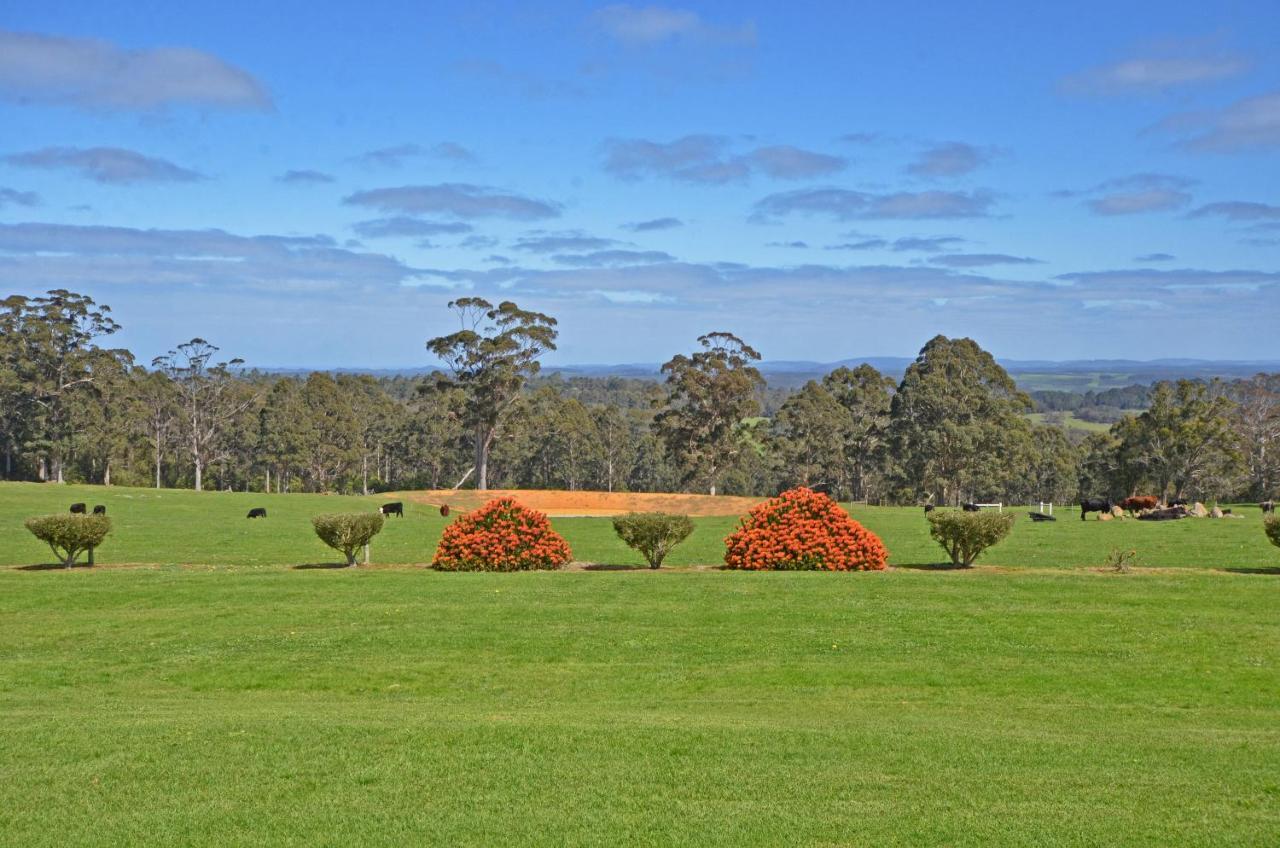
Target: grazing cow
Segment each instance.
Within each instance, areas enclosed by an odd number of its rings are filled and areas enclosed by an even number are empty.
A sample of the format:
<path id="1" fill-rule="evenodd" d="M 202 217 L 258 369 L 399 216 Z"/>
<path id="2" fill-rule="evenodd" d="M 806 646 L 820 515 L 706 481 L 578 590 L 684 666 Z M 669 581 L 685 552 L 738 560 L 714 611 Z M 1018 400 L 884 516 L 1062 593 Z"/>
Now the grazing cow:
<path id="1" fill-rule="evenodd" d="M 935 510 L 935 506 L 932 504 L 926 504 L 923 508 L 924 513 L 927 514 Z"/>
<path id="2" fill-rule="evenodd" d="M 86 504 L 82 502 L 70 504 L 69 512 L 73 514 L 86 514 Z"/>
<path id="3" fill-rule="evenodd" d="M 1275 514 L 1275 503 L 1272 499 L 1258 504 L 1264 514 Z"/>
<path id="4" fill-rule="evenodd" d="M 1138 520 L 1149 521 L 1158 521 L 1175 520 L 1187 517 L 1188 513 L 1185 507 L 1178 506 L 1161 509 L 1156 509 L 1150 510 L 1138 516 Z"/>
<path id="5" fill-rule="evenodd" d="M 1136 513 L 1145 510 L 1149 510 L 1157 508 L 1159 501 L 1155 496 L 1135 496 L 1124 499 L 1120 504 L 1121 508 L 1127 511 Z"/>
<path id="6" fill-rule="evenodd" d="M 1029 512 L 1028 514 L 1033 522 L 1037 522 L 1056 521 L 1056 517 L 1045 513 L 1035 512 Z"/>
<path id="7" fill-rule="evenodd" d="M 383 504 L 380 508 L 381 514 L 385 516 L 395 515 L 403 518 L 403 502 L 390 502 L 392 503 Z"/>
<path id="8" fill-rule="evenodd" d="M 1088 512 L 1110 513 L 1112 505 L 1108 499 L 1098 498 L 1087 498 L 1081 500 L 1081 520 L 1085 519 Z"/>
<path id="9" fill-rule="evenodd" d="M 249 519 L 263 518 L 267 517 L 266 509 L 261 507 L 257 508 L 252 508 L 248 513 L 246 517 Z"/>
<path id="10" fill-rule="evenodd" d="M 105 515 L 107 511 L 105 505 L 95 505 L 92 510 L 92 514 L 97 515 Z"/>
<path id="11" fill-rule="evenodd" d="M 450 513 L 450 509 L 449 505 L 445 504 L 440 507 L 440 515 L 443 517 L 448 517 Z"/>
<path id="12" fill-rule="evenodd" d="M 966 503 L 962 505 L 963 511 L 968 512 L 979 512 L 981 508 L 975 503 Z"/>

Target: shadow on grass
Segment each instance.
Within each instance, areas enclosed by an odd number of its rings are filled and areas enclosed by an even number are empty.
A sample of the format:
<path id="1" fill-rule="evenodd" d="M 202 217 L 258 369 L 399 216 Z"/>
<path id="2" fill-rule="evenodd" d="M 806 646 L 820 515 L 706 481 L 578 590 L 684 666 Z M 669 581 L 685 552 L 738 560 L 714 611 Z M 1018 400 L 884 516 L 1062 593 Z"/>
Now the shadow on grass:
<path id="1" fill-rule="evenodd" d="M 70 570 L 64 564 L 58 563 L 40 563 L 21 566 L 15 566 L 13 570 L 26 571 L 45 571 L 52 570 L 65 571 Z M 87 569 L 93 567 L 83 562 L 78 562 L 71 567 L 74 569 Z"/>
<path id="2" fill-rule="evenodd" d="M 646 565 L 618 564 L 596 563 L 589 563 L 581 566 L 581 570 L 588 571 L 636 571 L 655 570 Z"/>
<path id="3" fill-rule="evenodd" d="M 1228 567 L 1220 570 L 1227 572 L 1242 574 L 1256 574 L 1280 576 L 1280 567 Z"/>
<path id="4" fill-rule="evenodd" d="M 307 563 L 293 566 L 294 570 L 340 570 L 359 566 L 348 566 L 344 563 Z"/>
<path id="5" fill-rule="evenodd" d="M 898 569 L 932 571 L 961 571 L 972 570 L 972 566 L 968 567 L 945 562 L 946 563 L 891 563 L 891 568 Z"/>

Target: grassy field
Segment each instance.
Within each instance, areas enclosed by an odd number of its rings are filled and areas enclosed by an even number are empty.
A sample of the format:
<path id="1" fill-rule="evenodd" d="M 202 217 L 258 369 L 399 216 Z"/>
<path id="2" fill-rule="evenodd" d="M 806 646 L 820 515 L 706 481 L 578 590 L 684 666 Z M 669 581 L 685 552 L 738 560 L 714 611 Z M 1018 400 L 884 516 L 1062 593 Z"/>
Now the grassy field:
<path id="1" fill-rule="evenodd" d="M 1280 840 L 1280 553 L 1264 543 L 1256 508 L 1245 519 L 1162 524 L 1022 521 L 985 567 L 963 572 L 917 568 L 939 561 L 918 510 L 854 509 L 886 541 L 897 569 L 877 574 L 739 573 L 674 568 L 518 574 L 443 574 L 420 568 L 322 569 L 295 567 L 335 560 L 312 536 L 307 517 L 378 500 L 39 487 L 0 484 L 0 752 L 0 846 L 815 845 L 1273 846 Z M 64 508 L 72 499 L 107 504 L 117 527 L 99 562 L 155 564 L 145 568 L 24 569 L 50 559 L 19 525 L 22 516 Z M 391 520 L 374 548 L 377 562 L 424 563 L 443 521 L 412 506 L 404 521 Z M 580 559 L 620 566 L 640 562 L 613 540 L 607 519 L 556 519 Z M 717 563 L 730 519 L 701 519 L 679 563 Z M 1140 549 L 1140 564 L 1170 567 L 1121 575 L 1095 568 L 1116 544 Z M 267 522 L 242 518 L 251 504 L 269 508 Z"/>
<path id="2" fill-rule="evenodd" d="M 1111 425 L 1105 423 L 1085 420 L 1078 418 L 1071 412 L 1062 413 L 1064 428 L 1068 430 L 1078 430 L 1088 433 L 1109 432 Z M 1047 418 L 1054 413 L 1031 413 L 1026 416 L 1036 424 L 1045 424 Z"/>
<path id="3" fill-rule="evenodd" d="M 373 509 L 385 499 L 313 495 L 273 495 L 0 483 L 0 566 L 25 566 L 51 562 L 50 551 L 22 527 L 23 517 L 64 510 L 73 501 L 106 505 L 114 526 L 113 534 L 97 554 L 99 564 L 185 564 L 212 567 L 277 567 L 335 563 L 337 555 L 317 541 L 309 517 L 324 512 Z M 1013 535 L 979 561 L 989 565 L 1055 568 L 1100 566 L 1113 548 L 1137 549 L 1139 566 L 1226 569 L 1262 569 L 1280 567 L 1280 551 L 1268 544 L 1261 530 L 1261 514 L 1255 504 L 1234 507 L 1244 518 L 1153 523 L 1080 521 L 1076 508 L 1060 508 L 1058 522 L 1033 524 L 1020 508 Z M 931 539 L 919 508 L 853 507 L 851 513 L 882 538 L 890 552 L 890 564 L 899 567 L 920 567 L 940 563 L 943 553 Z M 446 521 L 431 507 L 406 502 L 404 519 L 390 518 L 373 547 L 375 564 L 428 564 Z M 644 560 L 617 540 L 609 518 L 554 518 L 552 524 L 566 536 L 578 561 L 616 566 L 641 565 Z M 723 540 L 738 521 L 733 517 L 696 517 L 694 535 L 668 558 L 670 566 L 713 565 L 723 561 Z M 268 519 L 247 521 L 244 514 L 253 506 L 266 506 Z"/>

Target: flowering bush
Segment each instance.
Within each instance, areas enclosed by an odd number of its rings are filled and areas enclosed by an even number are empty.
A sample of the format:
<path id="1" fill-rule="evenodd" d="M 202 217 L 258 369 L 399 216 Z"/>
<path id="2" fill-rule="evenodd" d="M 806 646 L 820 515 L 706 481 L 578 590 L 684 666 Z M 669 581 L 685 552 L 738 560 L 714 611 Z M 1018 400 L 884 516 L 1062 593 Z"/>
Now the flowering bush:
<path id="1" fill-rule="evenodd" d="M 461 517 L 446 528 L 435 554 L 431 567 L 441 570 L 508 571 L 557 568 L 570 562 L 571 552 L 565 539 L 554 531 L 544 514 L 524 507 L 510 497 L 491 500 L 478 510 Z"/>
<path id="2" fill-rule="evenodd" d="M 826 495 L 801 486 L 788 491 L 754 508 L 740 523 L 739 529 L 726 538 L 725 564 L 731 568 L 762 570 L 881 570 L 887 568 L 887 552 L 879 538 L 854 520 Z"/>

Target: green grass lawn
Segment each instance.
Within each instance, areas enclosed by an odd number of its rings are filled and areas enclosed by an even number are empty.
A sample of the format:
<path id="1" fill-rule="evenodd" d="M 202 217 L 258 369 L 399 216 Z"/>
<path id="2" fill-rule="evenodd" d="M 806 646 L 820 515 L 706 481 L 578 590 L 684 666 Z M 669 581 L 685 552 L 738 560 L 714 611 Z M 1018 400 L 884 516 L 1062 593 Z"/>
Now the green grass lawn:
<path id="1" fill-rule="evenodd" d="M 277 495 L 0 483 L 0 566 L 21 566 L 52 562 L 50 551 L 21 526 L 28 515 L 64 511 L 72 501 L 107 505 L 114 532 L 96 556 L 100 564 L 187 564 L 214 567 L 272 567 L 335 563 L 340 557 L 317 540 L 309 522 L 312 515 L 326 512 L 374 509 L 386 499 L 315 495 Z M 1269 545 L 1261 529 L 1261 514 L 1255 504 L 1234 507 L 1244 518 L 1151 523 L 1080 521 L 1077 508 L 1058 509 L 1059 522 L 1034 524 L 1025 517 L 1026 508 L 1015 509 L 1020 517 L 1010 538 L 980 558 L 979 563 L 1012 567 L 1086 567 L 1102 565 L 1112 548 L 1138 549 L 1137 566 L 1230 569 L 1280 568 L 1280 550 Z M 920 508 L 853 507 L 852 514 L 883 539 L 895 567 L 935 565 L 945 557 L 930 537 Z M 372 546 L 375 564 L 428 564 L 445 522 L 434 508 L 407 502 L 405 519 L 390 518 Z M 609 518 L 555 518 L 552 524 L 566 536 L 578 561 L 614 565 L 641 565 L 644 560 L 617 540 Z M 695 533 L 667 559 L 670 566 L 721 564 L 724 538 L 737 525 L 735 517 L 695 518 Z M 253 506 L 267 507 L 268 519 L 249 521 L 244 515 Z"/>
<path id="2" fill-rule="evenodd" d="M 510 574 L 443 574 L 420 568 L 296 569 L 336 558 L 315 540 L 307 519 L 318 512 L 373 507 L 377 500 L 0 484 L 0 842 L 4 846 L 806 845 L 1273 846 L 1280 843 L 1280 550 L 1266 544 L 1255 507 L 1244 519 L 1163 523 L 1019 522 L 1013 536 L 980 562 L 1004 566 L 959 572 L 917 568 L 940 560 L 917 509 L 856 508 L 853 513 L 884 538 L 897 569 L 874 574 L 744 573 L 681 569 Z M 98 560 L 152 567 L 26 570 L 51 558 L 20 525 L 22 516 L 63 509 L 73 499 L 106 504 L 117 528 Z M 413 505 L 375 541 L 375 562 L 425 563 L 444 520 Z M 608 519 L 556 519 L 579 559 L 619 566 L 641 561 L 614 540 Z M 676 563 L 717 563 L 732 519 L 702 519 Z M 1114 546 L 1138 547 L 1143 565 L 1169 568 L 1116 575 L 1095 568 Z M 267 521 L 245 521 L 245 511 L 266 505 Z"/>

